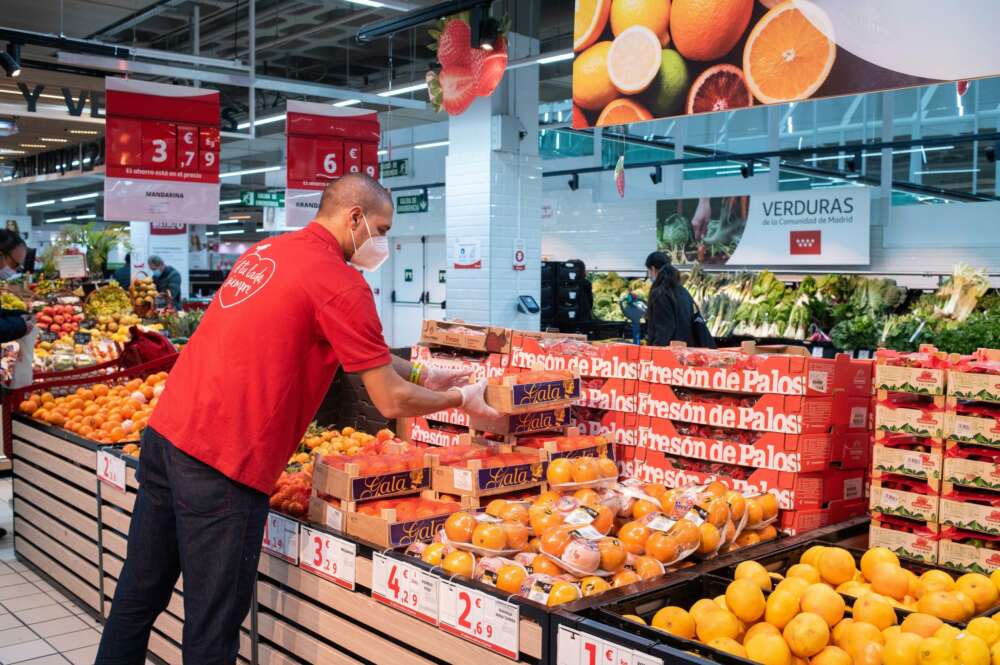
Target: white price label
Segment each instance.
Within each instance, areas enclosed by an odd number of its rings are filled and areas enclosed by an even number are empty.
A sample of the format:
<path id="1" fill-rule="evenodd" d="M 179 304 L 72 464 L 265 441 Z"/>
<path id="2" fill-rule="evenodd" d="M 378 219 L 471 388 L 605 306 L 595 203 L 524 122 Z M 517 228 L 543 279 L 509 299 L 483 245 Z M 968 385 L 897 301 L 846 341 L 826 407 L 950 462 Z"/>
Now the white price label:
<path id="1" fill-rule="evenodd" d="M 517 661 L 519 650 L 519 609 L 517 605 L 500 599 L 486 593 L 453 582 L 441 581 L 440 596 L 439 627 L 444 631 L 464 638 L 488 649 Z"/>
<path id="2" fill-rule="evenodd" d="M 345 541 L 320 531 L 303 526 L 300 533 L 300 567 L 349 590 L 354 590 L 356 581 L 355 566 L 357 553 L 356 544 Z"/>
<path id="3" fill-rule="evenodd" d="M 438 610 L 439 578 L 410 564 L 386 557 L 379 553 L 373 553 L 372 588 L 372 598 L 395 608 L 433 625 L 438 624 Z"/>
<path id="4" fill-rule="evenodd" d="M 824 349 L 820 346 L 812 346 L 812 357 L 823 358 L 824 354 Z"/>
<path id="5" fill-rule="evenodd" d="M 110 454 L 106 451 L 100 450 L 97 454 L 97 476 L 99 480 L 123 492 L 126 490 L 126 465 L 124 459 Z"/>
<path id="6" fill-rule="evenodd" d="M 973 436 L 974 430 L 972 423 L 966 419 L 955 418 L 953 430 L 955 435 L 965 438 L 969 438 Z"/>
<path id="7" fill-rule="evenodd" d="M 455 469 L 453 472 L 453 484 L 456 489 L 464 491 L 472 491 L 473 487 L 473 474 L 472 470 L 464 469 Z"/>
<path id="8" fill-rule="evenodd" d="M 613 643 L 573 629 L 560 625 L 557 638 L 555 665 L 663 665 L 663 659 Z"/>
<path id="9" fill-rule="evenodd" d="M 265 527 L 262 549 L 272 555 L 297 565 L 299 561 L 299 524 L 293 520 L 273 512 L 268 515 Z"/>

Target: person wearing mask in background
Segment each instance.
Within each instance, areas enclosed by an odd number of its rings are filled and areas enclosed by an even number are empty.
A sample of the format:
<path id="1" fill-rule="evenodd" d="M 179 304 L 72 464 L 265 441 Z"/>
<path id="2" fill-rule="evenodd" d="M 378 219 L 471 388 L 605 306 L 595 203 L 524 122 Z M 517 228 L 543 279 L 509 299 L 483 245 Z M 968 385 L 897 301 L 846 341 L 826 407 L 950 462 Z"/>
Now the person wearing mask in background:
<path id="1" fill-rule="evenodd" d="M 652 346 L 667 346 L 674 341 L 681 341 L 688 345 L 714 348 L 715 344 L 693 299 L 689 293 L 680 283 L 680 273 L 671 263 L 669 258 L 664 252 L 656 251 L 648 255 L 645 264 L 649 277 L 653 282 L 650 292 L 646 315 L 647 329 L 647 343 Z"/>
<path id="2" fill-rule="evenodd" d="M 261 241 L 236 262 L 174 366 L 142 437 L 139 487 L 128 539 L 127 554 L 96 659 L 98 665 L 144 663 L 152 623 L 168 604 L 178 575 L 183 573 L 185 617 L 182 646 L 184 663 L 220 665 L 236 662 L 240 625 L 249 611 L 271 491 L 324 398 L 339 367 L 359 375 L 376 408 L 388 419 L 418 416 L 457 406 L 475 416 L 496 417 L 484 398 L 486 382 L 469 383 L 468 373 L 415 365 L 391 355 L 384 340 L 371 289 L 359 270 L 376 271 L 388 257 L 393 208 L 389 192 L 366 174 L 348 174 L 326 186 L 316 218 L 306 228 Z"/>
<path id="3" fill-rule="evenodd" d="M 113 278 L 123 289 L 128 290 L 131 284 L 131 267 L 130 260 L 131 256 L 128 252 L 124 258 L 124 265 L 115 270 L 113 274 Z"/>
<path id="4" fill-rule="evenodd" d="M 148 264 L 152 272 L 152 277 L 158 292 L 166 295 L 175 310 L 181 311 L 181 291 L 182 279 L 180 273 L 172 267 L 165 264 L 162 258 L 156 255 L 151 255 L 148 260 Z"/>

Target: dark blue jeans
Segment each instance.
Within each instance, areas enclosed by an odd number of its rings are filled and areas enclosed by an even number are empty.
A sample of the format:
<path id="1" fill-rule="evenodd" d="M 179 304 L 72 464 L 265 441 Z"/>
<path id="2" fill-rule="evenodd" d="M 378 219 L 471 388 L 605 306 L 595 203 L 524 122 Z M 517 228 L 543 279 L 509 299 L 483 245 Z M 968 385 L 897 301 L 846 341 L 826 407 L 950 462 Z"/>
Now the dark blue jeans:
<path id="1" fill-rule="evenodd" d="M 158 615 L 166 608 L 179 575 L 183 573 L 184 622 L 182 651 L 185 665 L 228 665 L 236 661 L 239 643 L 239 629 L 250 607 L 268 508 L 268 496 L 236 482 L 174 447 L 168 440 L 147 427 L 142 439 L 139 487 L 129 532 L 126 558 L 96 659 L 96 665 L 141 665 L 145 662 L 151 627 Z"/>

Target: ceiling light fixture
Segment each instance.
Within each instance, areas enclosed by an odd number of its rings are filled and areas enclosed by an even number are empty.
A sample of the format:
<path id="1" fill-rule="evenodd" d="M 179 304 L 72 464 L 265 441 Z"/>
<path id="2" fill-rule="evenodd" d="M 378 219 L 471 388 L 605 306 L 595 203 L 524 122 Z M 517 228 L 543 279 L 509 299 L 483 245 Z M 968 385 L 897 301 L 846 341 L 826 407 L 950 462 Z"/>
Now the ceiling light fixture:
<path id="1" fill-rule="evenodd" d="M 560 53 L 543 57 L 539 57 L 536 62 L 540 65 L 550 64 L 573 59 L 575 54 L 571 51 Z"/>
<path id="2" fill-rule="evenodd" d="M 100 132 L 96 130 L 86 130 L 74 129 L 70 129 L 66 131 L 70 134 L 79 135 L 89 135 L 91 136 L 100 134 Z"/>
<path id="3" fill-rule="evenodd" d="M 43 144 L 24 143 L 20 143 L 18 147 L 27 148 L 44 148 L 48 147 Z"/>
<path id="4" fill-rule="evenodd" d="M 78 215 L 73 218 L 77 220 L 96 219 L 97 215 L 95 214 L 88 214 L 86 215 Z"/>
<path id="5" fill-rule="evenodd" d="M 41 137 L 39 140 L 44 143 L 69 143 L 68 139 L 61 138 Z"/>
<path id="6" fill-rule="evenodd" d="M 356 105 L 361 103 L 361 100 L 355 99 L 346 100 L 334 103 L 333 106 L 338 107 L 346 107 Z"/>
<path id="7" fill-rule="evenodd" d="M 929 175 L 952 174 L 979 173 L 980 169 L 978 168 L 967 168 L 963 169 L 952 169 L 930 170 L 915 171 L 914 175 Z"/>
<path id="8" fill-rule="evenodd" d="M 258 119 L 254 121 L 254 127 L 284 121 L 286 118 L 286 114 L 279 115 Z M 240 123 L 237 126 L 238 129 L 245 129 L 250 127 L 250 121 L 246 122 Z"/>
<path id="9" fill-rule="evenodd" d="M 428 85 L 424 82 L 398 88 L 392 89 L 376 93 L 377 96 L 384 97 L 396 96 L 427 89 Z"/>
<path id="10" fill-rule="evenodd" d="M 61 202 L 69 202 L 94 198 L 100 197 L 101 192 L 92 192 L 89 193 L 60 198 Z"/>
<path id="11" fill-rule="evenodd" d="M 445 140 L 443 141 L 432 142 L 421 144 L 417 144 L 412 146 L 414 150 L 419 150 L 440 147 L 449 146 L 449 141 Z"/>
<path id="12" fill-rule="evenodd" d="M 14 78 L 19 77 L 21 73 L 20 52 L 20 45 L 13 43 L 8 43 L 5 52 L 0 53 L 0 64 L 6 73 L 8 77 Z"/>
<path id="13" fill-rule="evenodd" d="M 241 234 L 245 232 L 241 229 L 236 229 L 234 230 L 219 230 L 217 235 L 226 235 Z"/>
<path id="14" fill-rule="evenodd" d="M 28 203 L 24 206 L 27 208 L 40 207 L 54 204 L 57 201 L 54 199 L 49 199 L 51 200 L 46 200 Z"/>
<path id="15" fill-rule="evenodd" d="M 47 219 L 46 218 L 45 223 L 56 223 L 70 221 L 73 219 L 71 216 L 66 216 L 64 217 L 59 217 Z"/>
<path id="16" fill-rule="evenodd" d="M 226 205 L 230 205 L 239 204 L 243 201 L 241 200 L 243 199 L 238 198 L 234 199 L 220 200 L 219 203 L 220 206 Z"/>
<path id="17" fill-rule="evenodd" d="M 228 172 L 219 174 L 219 178 L 229 178 L 276 171 L 281 169 L 281 166 L 270 166 L 268 167 L 264 167 L 242 170 Z"/>

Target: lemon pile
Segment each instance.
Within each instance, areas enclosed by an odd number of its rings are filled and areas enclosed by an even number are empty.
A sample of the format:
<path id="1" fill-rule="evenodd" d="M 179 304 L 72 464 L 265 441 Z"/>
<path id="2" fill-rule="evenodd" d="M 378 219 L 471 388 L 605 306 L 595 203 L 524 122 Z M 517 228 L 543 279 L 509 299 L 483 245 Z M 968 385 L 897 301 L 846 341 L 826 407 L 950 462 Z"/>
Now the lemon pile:
<path id="1" fill-rule="evenodd" d="M 872 548 L 861 557 L 859 570 L 851 553 L 840 547 L 813 546 L 782 577 L 753 560 L 740 563 L 724 595 L 698 601 L 686 610 L 676 606 L 661 607 L 651 619 L 651 627 L 766 665 L 922 665 L 1000 665 L 1000 617 L 979 616 L 1000 603 L 1000 570 L 989 577 L 974 572 L 954 578 L 943 570 L 929 570 L 919 576 L 901 566 L 897 556 L 887 548 Z M 900 623 L 894 609 L 911 610 Z M 968 622 L 964 631 L 946 622 Z M 638 615 L 625 615 L 628 620 L 645 623 Z M 855 600 L 849 605 L 844 599 L 845 594 Z"/>

